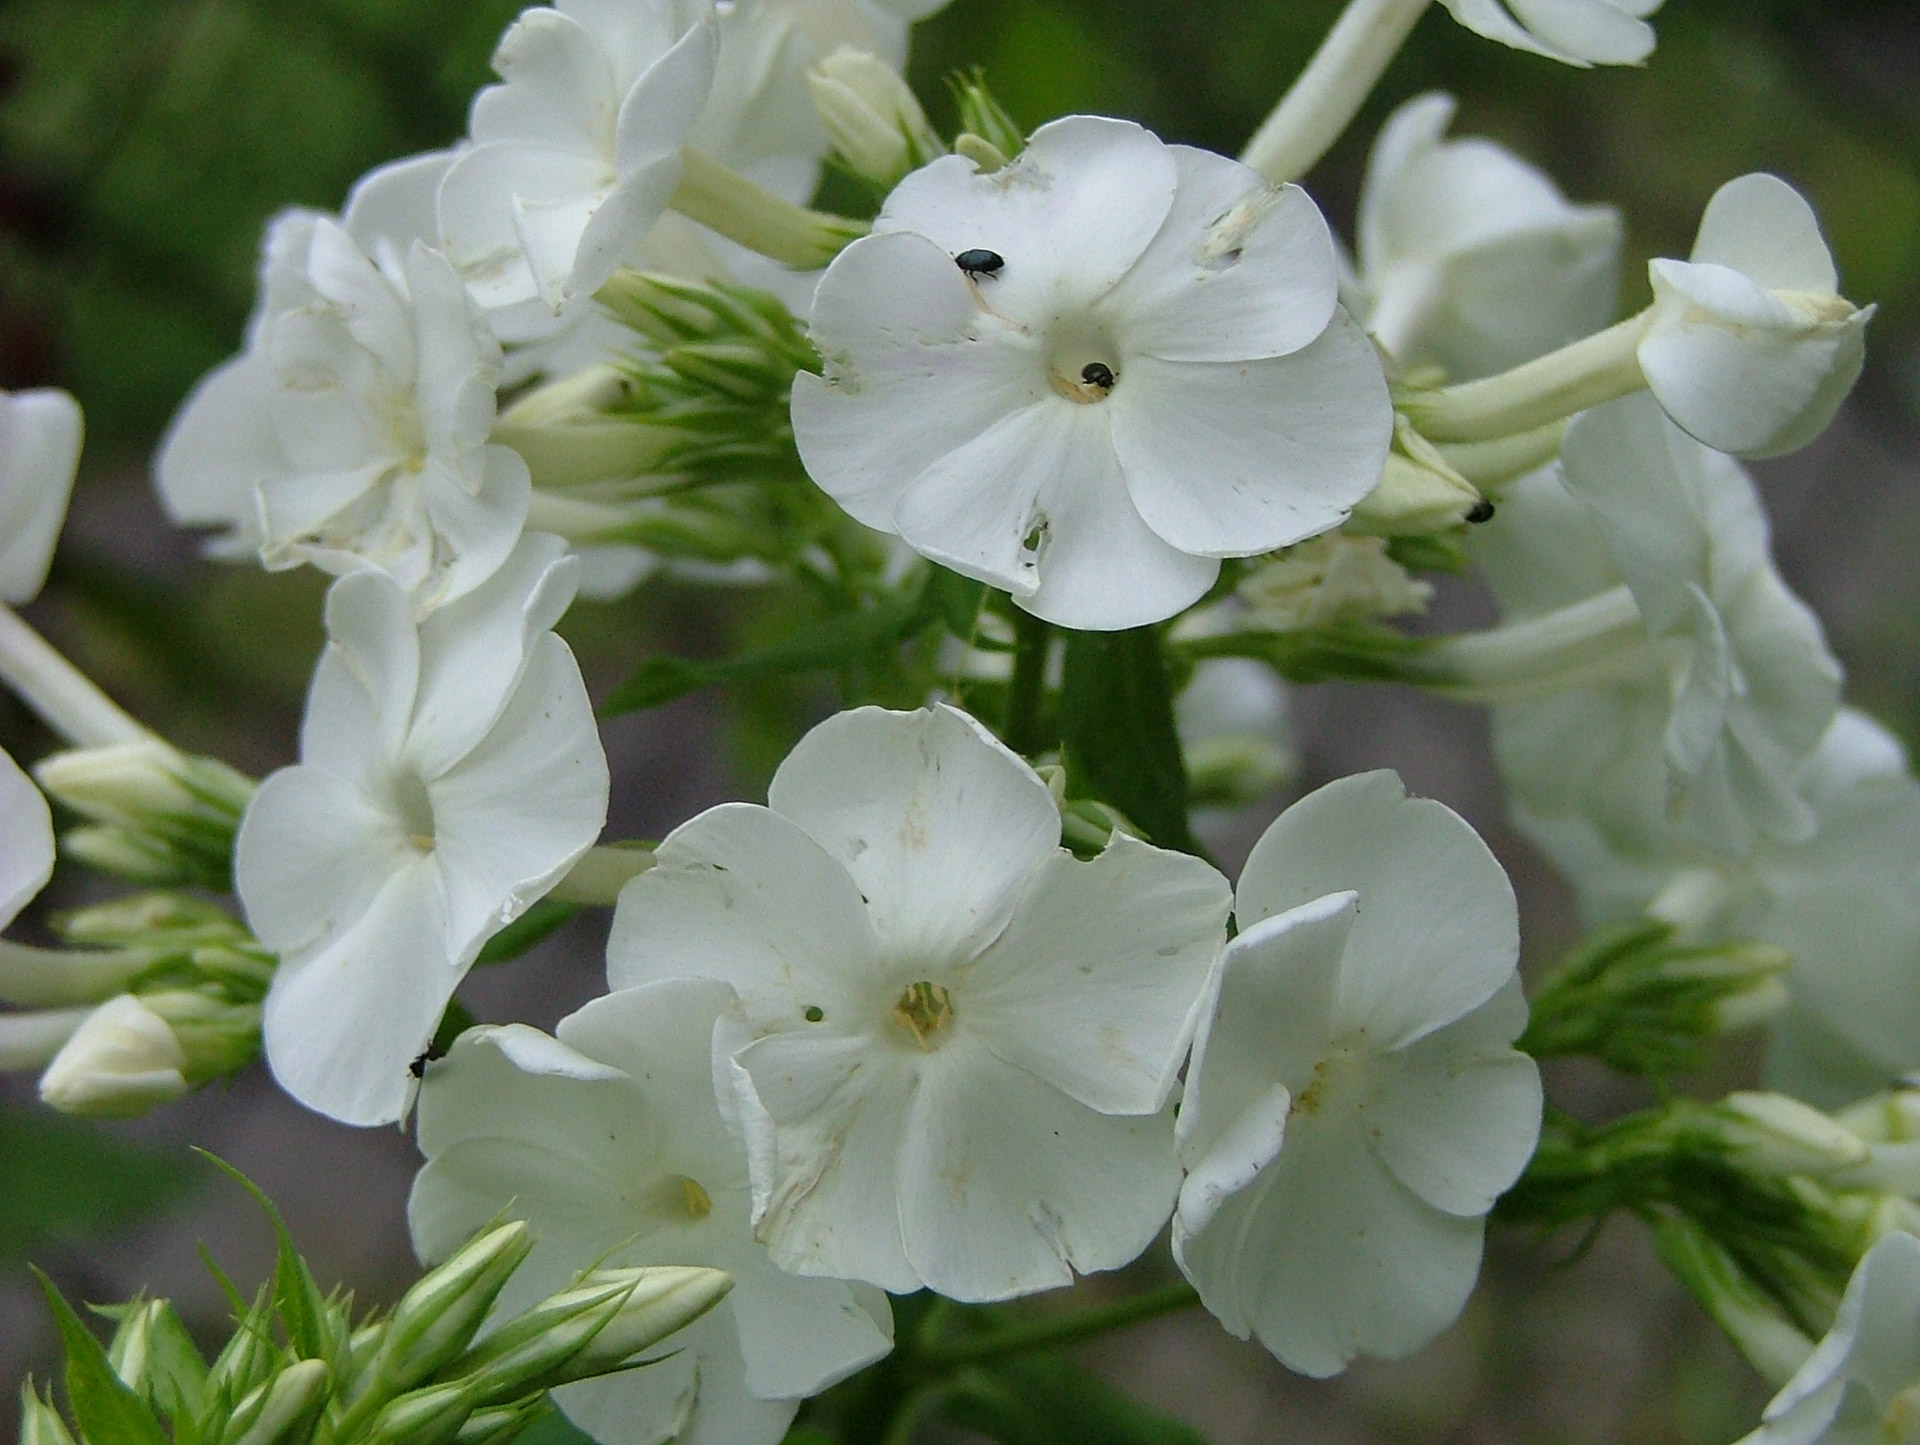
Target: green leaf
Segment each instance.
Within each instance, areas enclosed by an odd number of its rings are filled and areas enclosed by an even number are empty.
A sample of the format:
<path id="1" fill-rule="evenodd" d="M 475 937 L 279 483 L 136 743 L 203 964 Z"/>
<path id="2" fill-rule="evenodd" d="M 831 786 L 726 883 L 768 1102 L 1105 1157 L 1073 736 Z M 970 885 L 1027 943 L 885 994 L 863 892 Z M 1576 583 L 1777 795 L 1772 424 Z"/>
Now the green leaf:
<path id="1" fill-rule="evenodd" d="M 547 898 L 536 902 L 519 918 L 494 935 L 482 949 L 476 960 L 475 967 L 502 963 L 520 957 L 551 935 L 578 913 L 580 905 Z"/>
<path id="2" fill-rule="evenodd" d="M 101 1445 L 170 1445 L 151 1408 L 128 1388 L 113 1372 L 102 1343 L 87 1329 L 46 1275 L 35 1268 L 33 1272 L 41 1287 L 61 1337 L 66 1355 L 66 1384 L 70 1407 L 84 1437 Z"/>
<path id="3" fill-rule="evenodd" d="M 1188 824 L 1186 771 L 1174 720 L 1172 692 L 1157 630 L 1150 627 L 1110 633 L 1068 633 L 1062 687 L 1061 737 L 1071 796 L 1091 796 L 1114 806 L 1160 846 L 1197 852 Z"/>
<path id="4" fill-rule="evenodd" d="M 670 657 L 648 658 L 600 709 L 603 718 L 657 706 L 710 684 L 757 680 L 801 672 L 834 670 L 858 663 L 883 647 L 894 646 L 925 627 L 932 617 L 928 606 L 920 596 L 895 596 L 863 609 L 838 614 L 801 628 L 781 640 L 728 659 L 706 662 Z"/>
<path id="5" fill-rule="evenodd" d="M 1037 1353 L 966 1371 L 944 1392 L 936 1414 L 950 1423 L 979 1432 L 1006 1445 L 1206 1445 L 1204 1438 L 1190 1427 L 1151 1412 L 1064 1358 Z"/>
<path id="6" fill-rule="evenodd" d="M 166 1208 L 187 1188 L 193 1176 L 180 1159 L 136 1148 L 98 1130 L 46 1111 L 15 1110 L 0 1104 L 0 1267 L 8 1267 L 51 1241 L 72 1244 Z"/>
<path id="7" fill-rule="evenodd" d="M 277 1241 L 277 1257 L 272 1289 L 273 1302 L 295 1353 L 299 1358 L 331 1360 L 333 1342 L 326 1300 L 305 1262 L 295 1248 L 280 1212 L 265 1193 L 234 1166 L 205 1150 L 195 1150 L 249 1193 L 269 1216 Z"/>

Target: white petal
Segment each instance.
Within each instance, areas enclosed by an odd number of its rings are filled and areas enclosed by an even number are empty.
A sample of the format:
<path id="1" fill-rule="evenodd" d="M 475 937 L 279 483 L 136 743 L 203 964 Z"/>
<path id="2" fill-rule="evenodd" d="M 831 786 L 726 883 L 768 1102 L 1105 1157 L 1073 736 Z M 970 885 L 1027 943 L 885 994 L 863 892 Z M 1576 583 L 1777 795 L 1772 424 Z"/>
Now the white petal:
<path id="1" fill-rule="evenodd" d="M 221 554 L 238 555 L 257 549 L 261 541 L 255 496 L 259 483 L 286 470 L 288 462 L 273 424 L 270 397 L 277 384 L 266 355 L 248 351 L 202 377 L 174 417 L 156 455 L 155 472 L 160 496 L 170 518 L 181 526 L 219 526 L 228 530 L 212 544 Z"/>
<path id="2" fill-rule="evenodd" d="M 1024 334 L 984 309 L 980 294 L 938 246 L 914 234 L 863 237 L 841 253 L 826 272 L 813 299 L 812 336 L 825 361 L 825 380 L 804 372 L 795 378 L 792 409 L 796 443 L 810 475 L 857 520 L 890 531 L 899 495 L 926 468 L 1012 413 L 1048 396 L 1041 360 Z"/>
<path id="3" fill-rule="evenodd" d="M 882 1292 L 843 1281 L 799 1276 L 779 1270 L 758 1246 L 751 1246 L 761 1262 L 750 1274 L 735 1265 L 736 1285 L 728 1300 L 746 1368 L 746 1387 L 759 1398 L 776 1399 L 815 1395 L 890 1352 L 893 1344 L 891 1308 Z"/>
<path id="4" fill-rule="evenodd" d="M 52 388 L 0 395 L 0 600 L 17 606 L 32 600 L 42 588 L 65 515 L 80 453 L 83 423 L 79 406 L 69 394 Z"/>
<path id="5" fill-rule="evenodd" d="M 1645 59 L 1655 47 L 1654 30 L 1612 0 L 1507 0 L 1516 15 L 1530 32 L 1550 47 L 1585 62 L 1605 64 L 1635 64 Z"/>
<path id="6" fill-rule="evenodd" d="M 715 23 L 704 13 L 673 45 L 647 68 L 623 99 L 616 125 L 615 160 L 624 182 L 630 183 L 661 159 L 671 159 L 670 172 L 662 172 L 664 189 L 652 213 L 640 227 L 642 234 L 664 210 L 679 179 L 678 153 L 713 87 L 718 40 Z"/>
<path id="7" fill-rule="evenodd" d="M 429 454 L 476 452 L 485 443 L 495 417 L 495 389 L 501 363 L 500 347 L 444 256 L 417 240 L 406 254 L 406 278 L 412 308 L 411 327 L 416 358 L 413 401 Z"/>
<path id="8" fill-rule="evenodd" d="M 573 600 L 577 563 L 566 557 L 564 544 L 547 533 L 523 533 L 506 559 L 480 586 L 436 610 L 419 625 L 420 681 L 406 745 L 408 758 L 424 777 L 435 777 L 466 755 L 496 723 L 529 659 L 535 642 L 556 624 Z"/>
<path id="9" fill-rule="evenodd" d="M 1285 1142 L 1286 1123 L 1291 1114 L 1292 1096 L 1284 1084 L 1272 1083 L 1228 1121 L 1198 1157 L 1191 1159 L 1179 1196 L 1176 1217 L 1184 1235 L 1198 1235 L 1208 1227 L 1223 1205 L 1250 1186 L 1278 1155 Z"/>
<path id="10" fill-rule="evenodd" d="M 755 1229 L 777 1264 L 795 1273 L 865 1281 L 893 1293 L 912 1292 L 924 1283 L 904 1253 L 896 1177 L 919 1084 L 917 1064 L 906 1056 L 909 1044 L 879 1046 L 871 1036 L 792 1032 L 763 1037 L 736 1057 L 773 1132 L 773 1165 L 769 1178 L 759 1178 L 761 1155 L 750 1146 L 756 1194 L 767 1201 L 756 1213 Z"/>
<path id="11" fill-rule="evenodd" d="M 269 948 L 283 953 L 339 938 L 360 920 L 396 870 L 411 858 L 399 823 L 354 787 L 320 768 L 303 766 L 279 770 L 263 782 L 244 816 L 235 845 L 235 884 L 254 934 Z"/>
<path id="12" fill-rule="evenodd" d="M 535 236 L 550 269 L 549 284 L 560 284 L 573 264 L 573 253 L 593 213 L 618 184 L 610 158 L 517 142 L 480 144 L 460 153 L 442 181 L 437 202 L 447 256 L 482 307 L 497 309 L 540 298 L 548 301 L 524 248 L 529 235 Z"/>
<path id="13" fill-rule="evenodd" d="M 1458 107 L 1453 96 L 1431 91 L 1403 103 L 1392 112 L 1379 131 L 1370 152 L 1356 216 L 1355 237 L 1360 269 L 1371 278 L 1378 277 L 1397 254 L 1426 240 L 1419 229 L 1405 228 L 1396 199 L 1404 193 L 1403 178 L 1411 167 L 1426 159 L 1440 144 Z"/>
<path id="14" fill-rule="evenodd" d="M 430 463 L 422 482 L 422 497 L 433 534 L 448 557 L 421 602 L 431 601 L 436 607 L 468 595 L 501 568 L 521 539 L 532 497 L 530 473 L 520 455 L 504 445 L 487 445 L 482 452 L 478 491 L 469 493 L 465 478 L 452 476 Z"/>
<path id="15" fill-rule="evenodd" d="M 1319 336 L 1332 318 L 1339 284 L 1332 240 L 1325 220 L 1307 193 L 1296 186 L 1271 187 L 1257 172 L 1237 161 L 1186 146 L 1173 146 L 1179 184 L 1171 210 L 1150 245 L 1111 292 L 1095 304 L 1094 314 L 1113 326 L 1125 349 L 1168 360 L 1226 362 L 1293 353 Z"/>
<path id="16" fill-rule="evenodd" d="M 1211 556 L 1254 556 L 1336 527 L 1380 479 L 1392 435 L 1392 413 L 1378 356 L 1370 342 L 1342 312 L 1316 342 L 1286 357 L 1235 364 L 1132 360 L 1112 393 L 1113 442 L 1126 476 L 1128 494 L 1153 531 L 1182 551 Z"/>
<path id="17" fill-rule="evenodd" d="M 1164 1106 L 1185 1052 L 1192 1015 L 1224 939 L 1231 894 L 1225 879 L 1203 861 L 1117 835 L 1104 853 L 1085 863 L 1057 850 L 1032 871 L 1006 930 L 962 977 L 956 1010 L 965 1012 L 965 1027 L 1003 1060 L 1038 1077 L 1087 1107 L 1109 1114 L 1149 1114 Z"/>
<path id="18" fill-rule="evenodd" d="M 1180 1156 L 1189 1169 L 1215 1178 L 1239 1171 L 1243 1158 L 1213 1159 L 1216 1150 L 1256 1145 L 1257 1136 L 1235 1136 L 1237 1122 L 1258 1109 L 1276 1083 L 1291 1093 L 1306 1089 L 1333 1036 L 1333 1004 L 1342 960 L 1358 909 L 1356 894 L 1341 891 L 1247 926 L 1228 947 L 1197 1031 L 1177 1128 Z"/>
<path id="19" fill-rule="evenodd" d="M 335 659 L 365 692 L 387 756 L 396 756 L 406 736 L 421 677 L 420 643 L 405 594 L 393 580 L 377 570 L 366 570 L 342 578 L 329 590 L 325 606 L 330 658 Z"/>
<path id="20" fill-rule="evenodd" d="M 1920 905 L 1907 889 L 1876 886 L 1869 880 L 1840 880 L 1823 887 L 1793 889 L 1766 920 L 1767 940 L 1795 954 L 1790 986 L 1798 1002 L 1849 1045 L 1873 1058 L 1889 1075 L 1920 1067 L 1920 960 Z"/>
<path id="21" fill-rule="evenodd" d="M 431 1038 L 462 974 L 443 953 L 445 904 L 436 872 L 423 861 L 402 869 L 380 890 L 360 920 L 313 951 L 283 957 L 264 1004 L 263 1033 L 266 1054 L 276 1080 L 302 1104 L 343 1122 L 365 1126 L 396 1121 L 413 1093 L 409 1065 Z"/>
<path id="22" fill-rule="evenodd" d="M 1031 768 L 959 711 L 941 706 L 904 714 L 868 707 L 836 715 L 809 732 L 780 766 L 768 791 L 772 810 L 801 827 L 843 866 L 858 887 L 883 954 L 922 970 L 971 958 L 1004 930 L 1025 877 L 1059 842 L 1059 816 L 1050 794 Z"/>
<path id="23" fill-rule="evenodd" d="M 0 928 L 6 927 L 50 879 L 55 861 L 55 847 L 50 811 L 43 795 L 5 752 L 0 750 Z"/>
<path id="24" fill-rule="evenodd" d="M 1169 1111 L 1141 1118 L 1099 1114 L 957 1034 L 928 1060 L 906 1129 L 899 1161 L 900 1215 L 908 1256 L 921 1280 L 938 1293 L 962 1301 L 996 1300 L 1072 1283 L 1073 1273 L 1118 1268 L 1143 1252 L 1169 1216 L 1179 1184 Z"/>
<path id="25" fill-rule="evenodd" d="M 609 160 L 621 93 L 603 49 L 585 26 L 561 11 L 540 7 L 524 11 L 503 37 L 491 61 L 504 83 L 483 89 L 474 99 L 469 132 L 476 142 L 510 141 L 530 142 L 583 152 L 604 152 Z"/>
<path id="26" fill-rule="evenodd" d="M 1508 1047 L 1526 1024 L 1526 1008 L 1517 976 L 1481 1008 L 1399 1051 L 1380 1057 L 1372 1066 L 1375 1085 L 1366 1103 L 1370 1137 L 1381 1158 L 1401 1181 L 1434 1208 L 1462 1217 L 1485 1214 L 1499 1195 L 1512 1185 L 1533 1155 L 1540 1128 L 1542 1097 L 1538 1069 L 1531 1058 Z"/>
<path id="27" fill-rule="evenodd" d="M 1036 129 L 1023 152 L 1002 170 L 983 176 L 964 157 L 945 157 L 911 174 L 892 192 L 875 223 L 877 231 L 909 230 L 930 238 L 951 257 L 972 249 L 990 249 L 1005 258 L 1005 268 L 982 283 L 981 292 L 995 309 L 1021 323 L 1043 324 L 1060 311 L 1086 306 L 1112 288 L 1147 248 L 1172 208 L 1179 175 L 1172 151 L 1149 132 L 1130 122 L 1087 116 L 1069 116 Z"/>
<path id="28" fill-rule="evenodd" d="M 662 979 L 695 977 L 725 980 L 739 992 L 748 1018 L 757 1029 L 807 1026 L 806 1010 L 816 1008 L 829 1028 L 854 1027 L 875 981 L 886 977 L 858 891 L 844 869 L 798 826 L 770 810 L 747 804 L 726 804 L 709 810 L 672 831 L 655 852 L 655 865 L 621 890 L 608 944 L 609 985 L 620 990 Z"/>
<path id="29" fill-rule="evenodd" d="M 342 226 L 327 218 L 316 222 L 309 243 L 307 266 L 309 281 L 357 346 L 366 351 L 392 380 L 404 386 L 415 378 L 418 361 L 414 342 L 412 309 L 407 298 L 387 279 Z"/>
<path id="30" fill-rule="evenodd" d="M 1755 173 L 1727 182 L 1714 193 L 1703 213 L 1690 261 L 1724 266 L 1740 272 L 1763 288 L 1832 295 L 1837 291 L 1838 277 L 1812 207 L 1786 182 L 1771 174 Z"/>
<path id="31" fill-rule="evenodd" d="M 602 1445 L 663 1445 L 667 1440 L 683 1438 L 702 1388 L 701 1367 L 712 1348 L 723 1345 L 727 1335 L 723 1322 L 707 1316 L 676 1337 L 698 1343 L 647 1366 L 572 1384 L 554 1392 L 554 1401 L 573 1424 Z"/>
<path id="32" fill-rule="evenodd" d="M 321 304 L 273 317 L 264 332 L 264 346 L 276 383 L 268 398 L 272 424 L 294 474 L 352 472 L 378 464 L 401 466 L 407 460 L 389 419 L 393 409 L 404 407 L 411 366 L 401 374 L 386 371 L 354 335 L 342 310 Z"/>
<path id="33" fill-rule="evenodd" d="M 343 212 L 342 224 L 354 241 L 391 277 L 404 275 L 406 258 L 415 240 L 439 246 L 440 236 L 435 202 L 439 185 L 456 152 L 447 150 L 424 153 L 389 162 L 362 176 L 350 190 Z"/>
<path id="34" fill-rule="evenodd" d="M 1382 770 L 1335 781 L 1287 809 L 1254 847 L 1241 878 L 1236 904 L 1242 927 L 1333 891 L 1355 890 L 1361 898 L 1338 989 L 1337 1030 L 1364 1029 L 1374 1049 L 1397 1048 L 1481 1005 L 1511 977 L 1518 955 L 1517 909 L 1507 876 L 1469 824 L 1441 803 L 1408 797 L 1397 775 Z"/>
<path id="35" fill-rule="evenodd" d="M 1477 1278 L 1484 1224 L 1434 1211 L 1399 1183 L 1372 1154 L 1358 1119 L 1343 1112 L 1332 1118 L 1295 1113 L 1281 1155 L 1252 1187 L 1224 1204 L 1202 1235 L 1189 1236 L 1176 1224 L 1175 1255 L 1211 1310 L 1236 1334 L 1252 1333 L 1289 1368 L 1317 1377 L 1337 1373 L 1357 1354 L 1400 1359 L 1426 1344 L 1458 1315 Z"/>
<path id="36" fill-rule="evenodd" d="M 447 953 L 457 961 L 468 963 L 486 938 L 541 897 L 596 840 L 606 820 L 609 776 L 589 697 L 569 648 L 559 637 L 547 633 L 536 640 L 528 666 L 494 728 L 473 751 L 427 786 L 434 817 L 435 857 L 442 871 L 448 902 Z"/>
<path id="37" fill-rule="evenodd" d="M 1441 0 L 1445 6 L 1461 24 L 1478 34 L 1523 51 L 1543 55 L 1577 65 L 1588 64 L 1585 60 L 1556 51 L 1544 45 L 1513 19 L 1500 0 Z"/>

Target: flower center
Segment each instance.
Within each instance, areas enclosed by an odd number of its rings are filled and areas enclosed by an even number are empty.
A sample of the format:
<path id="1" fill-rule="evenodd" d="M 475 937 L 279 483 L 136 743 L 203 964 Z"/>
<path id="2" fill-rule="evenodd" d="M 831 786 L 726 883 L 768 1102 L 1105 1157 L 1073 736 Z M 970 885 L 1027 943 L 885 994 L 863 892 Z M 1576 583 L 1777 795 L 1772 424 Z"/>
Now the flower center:
<path id="1" fill-rule="evenodd" d="M 403 772 L 394 779 L 394 803 L 400 824 L 410 843 L 422 853 L 434 851 L 436 842 L 435 818 L 431 799 L 424 782 L 416 773 Z"/>
<path id="2" fill-rule="evenodd" d="M 893 1018 L 910 1033 L 920 1049 L 931 1051 L 935 1036 L 952 1021 L 953 1013 L 950 995 L 944 987 L 929 981 L 921 981 L 908 986 L 894 1007 Z"/>
<path id="3" fill-rule="evenodd" d="M 1052 335 L 1048 368 L 1049 381 L 1059 394 L 1079 404 L 1096 404 L 1106 399 L 1120 379 L 1119 350 L 1099 326 L 1085 322 L 1078 324 L 1068 322 Z"/>

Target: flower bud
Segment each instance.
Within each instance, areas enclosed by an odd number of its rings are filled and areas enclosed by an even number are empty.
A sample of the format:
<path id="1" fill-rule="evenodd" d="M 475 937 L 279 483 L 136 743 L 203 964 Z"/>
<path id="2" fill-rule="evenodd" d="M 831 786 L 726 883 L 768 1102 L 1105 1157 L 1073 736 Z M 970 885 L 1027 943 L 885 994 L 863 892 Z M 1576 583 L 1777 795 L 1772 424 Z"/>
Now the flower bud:
<path id="1" fill-rule="evenodd" d="M 1721 1327 L 1763 1379 L 1777 1385 L 1790 1378 L 1813 1350 L 1813 1342 L 1786 1318 L 1777 1302 L 1744 1274 L 1735 1260 L 1695 1221 L 1683 1215 L 1665 1215 L 1655 1223 L 1655 1245 L 1661 1259 Z"/>
<path id="2" fill-rule="evenodd" d="M 723 1299 L 733 1288 L 732 1276 L 717 1269 L 683 1266 L 654 1266 L 632 1269 L 595 1271 L 587 1280 L 630 1281 L 632 1285 L 617 1314 L 565 1368 L 568 1380 L 584 1379 L 622 1367 L 636 1355 L 688 1325 Z"/>
<path id="3" fill-rule="evenodd" d="M 52 1061 L 40 1079 L 39 1096 L 49 1106 L 69 1114 L 112 1117 L 134 1117 L 188 1093 L 185 1053 L 169 1024 L 134 995 L 122 994 L 93 1009 Z"/>
<path id="4" fill-rule="evenodd" d="M 232 1445 L 273 1445 L 296 1438 L 296 1434 L 325 1401 L 331 1389 L 331 1375 L 323 1360 L 307 1359 L 289 1365 L 244 1398 L 234 1409 L 230 1430 L 238 1430 Z"/>
<path id="5" fill-rule="evenodd" d="M 1248 609 L 1241 626 L 1249 630 L 1287 632 L 1422 612 L 1432 597 L 1432 586 L 1409 576 L 1386 552 L 1384 542 L 1376 537 L 1354 537 L 1335 532 L 1298 544 L 1243 579 L 1236 592 Z"/>
<path id="6" fill-rule="evenodd" d="M 95 866 L 141 882 L 228 884 L 234 833 L 256 785 L 216 759 L 188 757 L 158 739 L 56 753 L 36 766 L 34 775 L 49 795 L 97 825 L 76 830 L 67 838 L 67 851 Z"/>
<path id="7" fill-rule="evenodd" d="M 891 190 L 907 173 L 946 152 L 927 121 L 920 104 L 902 78 L 880 58 L 867 51 L 843 46 L 807 74 L 816 109 L 839 156 L 853 173 L 884 191 Z"/>
<path id="8" fill-rule="evenodd" d="M 1482 495 L 1402 415 L 1396 415 L 1394 443 L 1379 483 L 1355 507 L 1346 527 L 1351 531 L 1376 536 L 1424 536 L 1442 532 L 1491 513 Z"/>
<path id="9" fill-rule="evenodd" d="M 65 1423 L 49 1401 L 37 1395 L 30 1376 L 21 1386 L 22 1414 L 19 1435 L 20 1445 L 76 1445 Z"/>
<path id="10" fill-rule="evenodd" d="M 208 1368 L 171 1304 L 163 1299 L 138 1300 L 126 1306 L 108 1350 L 109 1362 L 122 1381 L 137 1394 L 155 1400 L 168 1417 L 198 1416 L 204 1396 Z"/>
<path id="11" fill-rule="evenodd" d="M 395 1307 L 369 1372 L 388 1390 L 403 1390 L 428 1376 L 469 1346 L 505 1283 L 525 1259 L 535 1243 L 526 1222 L 516 1220 L 482 1232 L 415 1284 Z"/>
<path id="12" fill-rule="evenodd" d="M 473 1412 L 480 1393 L 479 1382 L 465 1379 L 453 1382 L 429 1385 L 397 1397 L 382 1410 L 362 1438 L 366 1445 L 438 1445 L 456 1439 Z"/>
<path id="13" fill-rule="evenodd" d="M 1774 1175 L 1822 1174 L 1867 1163 L 1871 1155 L 1867 1145 L 1829 1116 L 1785 1095 L 1743 1090 L 1730 1095 L 1713 1111 L 1720 1124 L 1715 1137 L 1734 1151 L 1739 1163 L 1751 1172 Z"/>
<path id="14" fill-rule="evenodd" d="M 91 1004 L 125 990 L 131 982 L 155 963 L 153 956 L 138 950 L 74 951 L 35 948 L 0 939 L 0 1002 L 35 1008 Z"/>
<path id="15" fill-rule="evenodd" d="M 538 1396 L 514 1405 L 478 1409 L 471 1414 L 455 1436 L 455 1445 L 503 1445 L 518 1438 L 532 1420 L 549 1408 L 546 1396 Z"/>

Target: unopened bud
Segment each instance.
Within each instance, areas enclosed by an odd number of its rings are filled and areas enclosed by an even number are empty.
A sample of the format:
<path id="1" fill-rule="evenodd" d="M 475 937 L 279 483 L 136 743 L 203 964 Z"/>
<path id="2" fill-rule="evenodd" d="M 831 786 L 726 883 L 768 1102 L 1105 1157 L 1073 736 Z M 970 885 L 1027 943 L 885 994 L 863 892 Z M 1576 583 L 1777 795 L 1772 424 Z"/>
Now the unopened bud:
<path id="1" fill-rule="evenodd" d="M 532 1420 L 550 1408 L 545 1396 L 537 1396 L 514 1405 L 478 1409 L 471 1414 L 455 1436 L 455 1445 L 501 1445 L 518 1438 Z"/>
<path id="2" fill-rule="evenodd" d="M 22 1413 L 19 1437 L 20 1445 L 76 1445 L 65 1423 L 49 1401 L 39 1396 L 30 1377 L 21 1385 Z"/>
<path id="3" fill-rule="evenodd" d="M 1346 527 L 1351 531 L 1379 536 L 1424 536 L 1447 531 L 1470 520 L 1479 521 L 1493 514 L 1484 496 L 1402 417 L 1397 415 L 1394 442 L 1378 485 L 1356 505 Z"/>
<path id="4" fill-rule="evenodd" d="M 437 1445 L 454 1440 L 475 1409 L 480 1393 L 479 1383 L 470 1379 L 426 1386 L 397 1397 L 382 1410 L 362 1438 L 366 1445 Z"/>
<path id="5" fill-rule="evenodd" d="M 170 1302 L 163 1299 L 142 1299 L 125 1306 L 108 1350 L 109 1363 L 122 1381 L 138 1395 L 156 1400 L 171 1419 L 200 1414 L 208 1368 Z"/>
<path id="6" fill-rule="evenodd" d="M 997 169 L 1025 149 L 1025 136 L 1017 122 L 989 91 L 980 72 L 958 80 L 954 87 L 961 136 L 955 142 L 955 150 L 976 160 L 983 170 Z M 986 164 L 987 157 L 997 157 L 997 164 Z"/>
<path id="7" fill-rule="evenodd" d="M 482 1232 L 408 1290 L 394 1310 L 370 1369 L 384 1386 L 403 1391 L 453 1359 L 471 1343 L 505 1283 L 530 1252 L 535 1241 L 526 1222 L 516 1220 Z"/>
<path id="8" fill-rule="evenodd" d="M 69 1114 L 108 1117 L 133 1117 L 188 1093 L 185 1053 L 167 1022 L 136 997 L 124 993 L 93 1009 L 50 1063 L 40 1081 L 39 1096 L 48 1106 Z"/>
<path id="9" fill-rule="evenodd" d="M 233 1439 L 233 1445 L 273 1445 L 293 1439 L 325 1401 L 333 1383 L 325 1362 L 311 1359 L 292 1363 L 248 1395 L 235 1407 L 231 1427 L 240 1431 Z"/>
<path id="10" fill-rule="evenodd" d="M 632 1288 L 614 1318 L 592 1338 L 585 1351 L 568 1362 L 565 1373 L 569 1380 L 584 1379 L 622 1367 L 638 1355 L 706 1313 L 733 1289 L 733 1277 L 717 1269 L 685 1266 L 654 1266 L 631 1269 L 596 1271 L 588 1280 L 631 1281 Z"/>
<path id="11" fill-rule="evenodd" d="M 1785 1095 L 1742 1090 L 1728 1096 L 1713 1113 L 1721 1123 L 1716 1138 L 1735 1152 L 1738 1162 L 1751 1172 L 1773 1175 L 1823 1174 L 1865 1164 L 1871 1159 L 1868 1146 L 1829 1116 Z"/>
<path id="12" fill-rule="evenodd" d="M 162 741 L 150 738 L 131 743 L 56 753 L 35 767 L 35 777 L 48 794 L 96 825 L 76 830 L 66 839 L 68 851 L 90 863 L 139 882 L 158 883 L 204 882 L 223 887 L 228 882 L 234 833 L 256 785 L 218 760 L 186 756 Z"/>
<path id="13" fill-rule="evenodd" d="M 873 53 L 843 46 L 807 74 L 816 109 L 839 156 L 853 173 L 883 190 L 890 190 L 908 173 L 945 152 L 912 91 L 894 70 Z"/>

